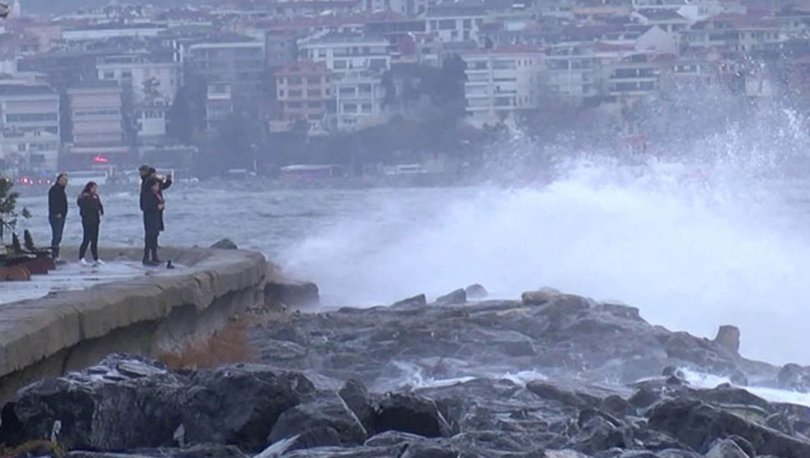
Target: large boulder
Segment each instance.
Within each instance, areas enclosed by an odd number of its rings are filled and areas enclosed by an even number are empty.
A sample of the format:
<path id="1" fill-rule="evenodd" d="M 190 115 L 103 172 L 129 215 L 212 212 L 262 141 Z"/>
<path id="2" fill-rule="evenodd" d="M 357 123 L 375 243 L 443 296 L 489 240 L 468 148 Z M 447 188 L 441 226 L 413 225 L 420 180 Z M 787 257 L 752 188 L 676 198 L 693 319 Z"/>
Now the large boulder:
<path id="1" fill-rule="evenodd" d="M 266 282 L 264 290 L 265 300 L 266 304 L 282 304 L 288 306 L 298 306 L 303 307 L 319 304 L 319 288 L 315 283 L 302 281 L 297 281 L 281 279 L 271 279 Z"/>
<path id="2" fill-rule="evenodd" d="M 400 300 L 391 305 L 392 308 L 402 308 L 419 307 L 423 307 L 427 305 L 427 300 L 425 294 L 421 294 Z"/>
<path id="3" fill-rule="evenodd" d="M 274 370 L 266 366 L 238 364 L 209 371 L 196 372 L 190 379 L 190 387 L 178 396 L 179 411 L 185 430 L 185 440 L 190 443 L 223 443 L 234 444 L 247 451 L 257 451 L 263 449 L 273 426 L 285 411 L 294 407 L 314 393 L 314 387 L 308 379 L 299 374 Z"/>
<path id="4" fill-rule="evenodd" d="M 328 428 L 334 430 L 337 434 L 340 443 L 333 445 L 360 445 L 366 440 L 368 433 L 356 415 L 337 393 L 323 393 L 315 400 L 297 405 L 284 412 L 275 423 L 269 436 L 269 442 L 274 443 L 319 428 Z"/>
<path id="5" fill-rule="evenodd" d="M 365 386 L 361 382 L 354 379 L 348 379 L 337 393 L 341 399 L 356 416 L 367 431 L 372 431 L 376 428 L 374 422 L 375 413 L 371 398 Z"/>
<path id="6" fill-rule="evenodd" d="M 758 454 L 762 455 L 771 454 L 785 458 L 800 458 L 810 456 L 810 442 L 803 441 L 749 421 L 741 416 L 696 400 L 687 398 L 662 401 L 650 411 L 648 419 L 650 427 L 667 433 L 699 452 L 707 453 L 715 440 L 737 435 L 747 439 Z"/>
<path id="7" fill-rule="evenodd" d="M 259 454 L 254 458 L 271 458 L 282 457 L 295 450 L 302 450 L 320 447 L 342 446 L 342 441 L 340 435 L 333 427 L 318 427 L 281 440 L 274 443 Z"/>
<path id="8" fill-rule="evenodd" d="M 489 293 L 483 285 L 475 283 L 465 288 L 465 291 L 467 299 L 482 299 L 486 298 L 489 294 Z"/>
<path id="9" fill-rule="evenodd" d="M 435 302 L 438 305 L 456 305 L 465 304 L 467 301 L 467 295 L 465 289 L 457 289 L 445 295 L 438 297 Z"/>
<path id="10" fill-rule="evenodd" d="M 235 250 L 239 248 L 234 242 L 227 238 L 224 238 L 210 246 L 212 247 L 210 248 L 219 249 Z"/>
<path id="11" fill-rule="evenodd" d="M 3 420 L 7 429 L 13 426 L 16 431 L 3 431 L 13 437 L 9 445 L 37 439 L 54 437 L 64 447 L 71 450 L 115 451 L 200 444 L 234 444 L 246 451 L 262 450 L 273 425 L 283 412 L 297 405 L 315 391 L 312 383 L 301 374 L 285 372 L 258 365 L 237 365 L 189 374 L 171 372 L 153 360 L 123 355 L 111 355 L 99 364 L 80 373 L 72 373 L 64 377 L 43 380 L 20 390 L 14 400 L 4 407 Z"/>
<path id="12" fill-rule="evenodd" d="M 411 433 L 426 437 L 446 437 L 452 435 L 452 428 L 433 400 L 421 396 L 406 394 L 390 393 L 378 402 L 374 422 L 377 432 L 393 430 Z"/>
<path id="13" fill-rule="evenodd" d="M 745 453 L 733 440 L 727 439 L 722 439 L 714 442 L 707 453 L 705 454 L 705 458 L 752 458 L 749 454 Z"/>
<path id="14" fill-rule="evenodd" d="M 11 419 L 18 425 L 20 441 L 54 437 L 67 449 L 124 450 L 140 447 L 160 447 L 177 445 L 172 435 L 181 422 L 178 399 L 186 387 L 185 380 L 154 361 L 121 355 L 111 355 L 96 366 L 82 373 L 72 373 L 64 377 L 41 380 L 20 390 L 15 398 L 5 409 L 4 419 Z"/>

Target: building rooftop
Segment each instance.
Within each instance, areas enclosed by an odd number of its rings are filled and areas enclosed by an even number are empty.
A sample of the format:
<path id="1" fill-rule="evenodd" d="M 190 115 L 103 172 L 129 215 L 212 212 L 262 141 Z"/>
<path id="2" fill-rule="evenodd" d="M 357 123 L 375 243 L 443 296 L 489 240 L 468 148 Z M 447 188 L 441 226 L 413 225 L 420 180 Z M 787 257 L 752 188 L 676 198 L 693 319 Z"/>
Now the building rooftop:
<path id="1" fill-rule="evenodd" d="M 302 44 L 302 46 L 335 43 L 371 43 L 388 45 L 388 41 L 384 37 L 366 34 L 338 33 L 330 33 L 321 37 L 310 40 Z"/>
<path id="2" fill-rule="evenodd" d="M 483 2 L 459 2 L 455 3 L 442 3 L 429 7 L 425 17 L 432 18 L 470 16 L 486 16 L 487 12 L 487 5 Z"/>
<path id="3" fill-rule="evenodd" d="M 644 9 L 636 11 L 636 13 L 652 21 L 687 21 L 687 19 L 674 10 L 668 9 Z"/>

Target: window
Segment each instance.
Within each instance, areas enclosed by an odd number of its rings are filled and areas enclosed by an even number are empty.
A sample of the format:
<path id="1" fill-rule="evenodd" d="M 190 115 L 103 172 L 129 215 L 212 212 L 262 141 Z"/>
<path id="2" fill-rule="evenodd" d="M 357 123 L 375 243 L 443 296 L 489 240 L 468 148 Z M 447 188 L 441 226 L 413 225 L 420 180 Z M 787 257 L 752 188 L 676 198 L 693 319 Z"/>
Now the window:
<path id="1" fill-rule="evenodd" d="M 359 90 L 360 94 L 370 94 L 372 90 L 372 88 L 371 84 L 360 84 L 359 86 Z"/>
<path id="2" fill-rule="evenodd" d="M 493 63 L 493 68 L 498 70 L 509 69 L 515 69 L 516 67 L 516 62 L 513 60 L 499 60 L 494 62 Z"/>
<path id="3" fill-rule="evenodd" d="M 386 59 L 382 58 L 373 58 L 375 59 L 370 59 L 369 63 L 369 67 L 372 69 L 387 69 L 388 67 L 388 62 Z"/>
<path id="4" fill-rule="evenodd" d="M 483 70 L 488 68 L 488 63 L 485 61 L 474 61 L 471 66 L 473 70 Z"/>
<path id="5" fill-rule="evenodd" d="M 302 80 L 301 79 L 301 78 L 296 76 L 292 76 L 287 78 L 287 83 L 291 85 L 300 85 Z"/>
<path id="6" fill-rule="evenodd" d="M 24 113 L 22 114 L 6 114 L 6 122 L 12 123 L 13 122 L 34 122 L 53 121 L 57 120 L 57 113 Z"/>
<path id="7" fill-rule="evenodd" d="M 104 71 L 103 74 L 102 79 L 114 79 L 115 77 L 115 73 L 112 71 Z"/>
<path id="8" fill-rule="evenodd" d="M 349 113 L 357 113 L 357 104 L 353 103 L 347 103 L 345 104 L 344 105 L 344 112 Z"/>
<path id="9" fill-rule="evenodd" d="M 302 107 L 302 103 L 300 102 L 290 102 L 286 105 L 290 108 L 293 109 L 299 109 Z"/>
<path id="10" fill-rule="evenodd" d="M 472 25 L 472 20 L 470 19 L 467 19 L 463 20 L 463 28 L 466 29 L 471 29 Z"/>
<path id="11" fill-rule="evenodd" d="M 361 106 L 361 111 L 364 113 L 371 113 L 372 111 L 372 104 L 370 103 L 363 103 Z"/>
<path id="12" fill-rule="evenodd" d="M 309 89 L 307 92 L 307 96 L 310 97 L 320 97 L 321 95 L 321 91 L 318 89 Z"/>
<path id="13" fill-rule="evenodd" d="M 285 91 L 282 89 L 281 88 L 278 92 L 278 98 L 284 98 L 285 94 Z"/>
<path id="14" fill-rule="evenodd" d="M 317 51 L 317 56 L 321 58 L 323 58 L 327 57 L 327 53 L 326 50 L 321 49 Z"/>
<path id="15" fill-rule="evenodd" d="M 307 83 L 310 84 L 319 84 L 321 81 L 321 77 L 307 77 Z"/>
<path id="16" fill-rule="evenodd" d="M 347 62 L 344 60 L 335 60 L 333 64 L 333 68 L 336 69 L 346 69 L 347 67 Z"/>
<path id="17" fill-rule="evenodd" d="M 438 29 L 441 30 L 455 30 L 456 28 L 456 21 L 451 19 L 452 20 L 440 20 L 438 23 Z"/>
<path id="18" fill-rule="evenodd" d="M 302 95 L 302 91 L 300 90 L 289 90 L 289 97 L 292 98 L 300 98 Z"/>
<path id="19" fill-rule="evenodd" d="M 343 87 L 339 88 L 339 95 L 344 96 L 348 96 L 346 95 L 352 96 L 356 95 L 356 92 L 354 87 Z"/>
<path id="20" fill-rule="evenodd" d="M 307 106 L 309 107 L 307 108 L 315 108 L 313 109 L 321 108 L 322 105 L 321 102 L 308 102 Z"/>
<path id="21" fill-rule="evenodd" d="M 132 71 L 130 70 L 124 70 L 123 72 L 122 70 L 121 77 L 124 79 L 131 79 L 132 77 Z"/>

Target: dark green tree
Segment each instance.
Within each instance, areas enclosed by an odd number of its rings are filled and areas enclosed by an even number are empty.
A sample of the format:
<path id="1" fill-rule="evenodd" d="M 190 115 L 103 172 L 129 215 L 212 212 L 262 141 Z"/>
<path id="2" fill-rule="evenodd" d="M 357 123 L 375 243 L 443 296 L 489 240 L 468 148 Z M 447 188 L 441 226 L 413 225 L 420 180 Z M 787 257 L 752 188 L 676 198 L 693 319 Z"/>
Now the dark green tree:
<path id="1" fill-rule="evenodd" d="M 23 208 L 21 212 L 17 214 L 16 207 L 16 203 L 19 193 L 12 191 L 13 183 L 10 179 L 4 177 L 0 177 L 0 239 L 2 239 L 6 229 L 13 230 L 19 217 L 25 218 L 29 218 L 30 214 L 26 208 Z"/>

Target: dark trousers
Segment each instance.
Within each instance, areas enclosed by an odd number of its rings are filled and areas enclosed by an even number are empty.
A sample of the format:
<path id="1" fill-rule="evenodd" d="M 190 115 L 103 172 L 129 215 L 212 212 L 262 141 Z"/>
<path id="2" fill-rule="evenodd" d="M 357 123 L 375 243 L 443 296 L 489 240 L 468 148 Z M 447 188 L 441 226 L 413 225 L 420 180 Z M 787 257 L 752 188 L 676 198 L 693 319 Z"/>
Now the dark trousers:
<path id="1" fill-rule="evenodd" d="M 154 232 L 146 232 L 144 239 L 144 251 L 143 260 L 146 261 L 150 259 L 150 256 L 152 261 L 157 262 L 158 260 L 157 252 L 158 244 L 159 230 Z"/>
<path id="2" fill-rule="evenodd" d="M 99 222 L 86 221 L 82 221 L 83 231 L 83 240 L 80 247 L 79 258 L 84 259 L 88 245 L 90 246 L 92 256 L 94 260 L 98 261 L 98 247 L 97 249 L 99 232 Z"/>
<path id="3" fill-rule="evenodd" d="M 49 222 L 51 227 L 52 233 L 51 249 L 53 258 L 58 258 L 60 253 L 60 246 L 62 239 L 65 222 L 65 217 L 58 218 L 54 217 L 49 217 Z"/>

